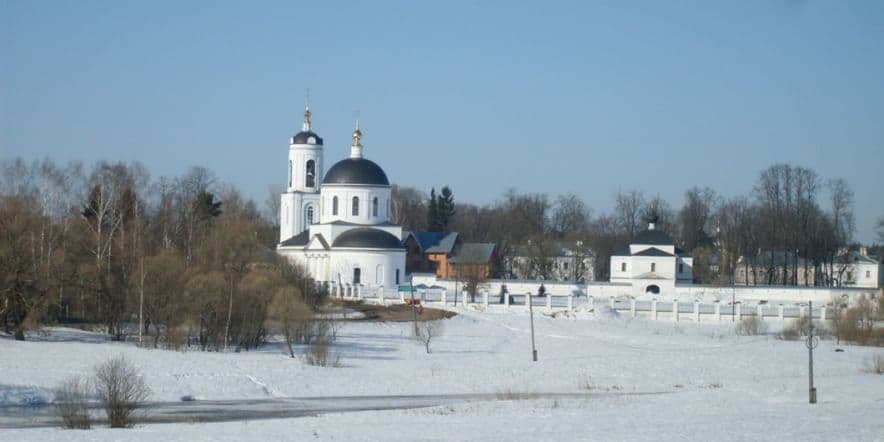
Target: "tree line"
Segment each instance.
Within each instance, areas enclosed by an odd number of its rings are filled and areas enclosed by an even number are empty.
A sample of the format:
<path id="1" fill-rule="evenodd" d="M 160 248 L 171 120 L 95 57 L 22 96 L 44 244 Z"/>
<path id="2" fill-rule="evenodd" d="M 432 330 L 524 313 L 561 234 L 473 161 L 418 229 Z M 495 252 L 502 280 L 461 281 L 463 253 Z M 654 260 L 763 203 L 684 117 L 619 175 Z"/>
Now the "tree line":
<path id="1" fill-rule="evenodd" d="M 290 323 L 293 316 L 304 319 L 323 297 L 303 270 L 278 257 L 272 247 L 277 241 L 277 226 L 262 217 L 255 205 L 234 187 L 219 182 L 206 168 L 194 167 L 181 176 L 152 179 L 142 164 L 99 162 L 88 168 L 77 162 L 60 165 L 48 160 L 29 163 L 17 158 L 0 162 L 0 320 L 4 329 L 23 340 L 25 329 L 47 323 L 98 323 L 115 339 L 138 333 L 150 344 L 174 347 L 189 344 L 204 350 L 255 347 L 263 341 L 272 323 Z M 304 321 L 293 333 L 306 336 Z"/>
<path id="2" fill-rule="evenodd" d="M 839 252 L 855 245 L 854 194 L 844 179 L 825 179 L 809 168 L 777 163 L 762 171 L 749 194 L 726 198 L 710 187 L 693 186 L 685 191 L 683 206 L 675 208 L 658 195 L 650 195 L 638 189 L 618 191 L 614 197 L 614 209 L 608 213 L 596 213 L 574 194 L 553 196 L 537 193 L 523 193 L 510 189 L 494 202 L 484 205 L 458 203 L 444 227 L 457 232 L 467 241 L 496 242 L 501 260 L 496 275 L 507 276 L 514 256 L 528 256 L 534 277 L 548 279 L 553 273 L 549 257 L 559 245 L 566 245 L 580 263 L 585 256 L 593 256 L 593 277 L 597 280 L 608 280 L 610 256 L 645 229 L 650 215 L 656 215 L 658 227 L 672 236 L 677 246 L 694 257 L 694 276 L 697 283 L 730 284 L 739 265 L 745 265 L 747 272 L 760 271 L 753 283 L 795 285 L 799 268 L 815 277 L 802 283 L 827 287 L 837 283 L 847 266 Z M 417 188 L 393 186 L 393 222 L 411 230 L 437 230 L 434 191 L 429 198 Z M 884 242 L 884 220 L 879 220 L 879 238 Z M 761 273 L 758 266 L 749 267 L 750 260 L 768 267 Z M 785 264 L 776 262 L 775 255 L 788 257 Z M 775 265 L 786 265 L 787 271 L 776 271 Z M 579 279 L 580 269 L 574 268 L 574 279 Z"/>

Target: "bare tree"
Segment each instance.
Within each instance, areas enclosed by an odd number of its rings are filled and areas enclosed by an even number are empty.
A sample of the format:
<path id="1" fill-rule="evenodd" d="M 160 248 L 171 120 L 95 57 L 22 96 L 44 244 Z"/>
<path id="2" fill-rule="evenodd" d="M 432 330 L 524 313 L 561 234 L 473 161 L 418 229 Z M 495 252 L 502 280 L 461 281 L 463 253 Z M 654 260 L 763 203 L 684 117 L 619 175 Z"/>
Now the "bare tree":
<path id="1" fill-rule="evenodd" d="M 111 427 L 116 428 L 130 427 L 133 423 L 132 418 L 133 412 L 150 396 L 150 390 L 143 377 L 134 366 L 124 356 L 118 356 L 99 365 L 95 369 L 94 387 L 99 400 L 105 410 Z"/>
<path id="2" fill-rule="evenodd" d="M 88 401 L 90 388 L 89 382 L 78 375 L 67 377 L 55 390 L 55 396 L 53 402 L 56 412 L 62 420 L 62 424 L 64 428 L 73 429 L 91 429 L 92 421 L 89 411 L 89 405 Z"/>
<path id="3" fill-rule="evenodd" d="M 590 218 L 590 210 L 582 200 L 574 194 L 558 195 L 551 219 L 551 226 L 552 232 L 560 238 L 576 235 L 584 234 L 588 229 Z"/>
<path id="4" fill-rule="evenodd" d="M 431 353 L 431 341 L 436 337 L 441 335 L 444 330 L 443 320 L 427 320 L 419 321 L 416 331 L 415 339 L 416 339 L 424 345 L 427 354 Z"/>
<path id="5" fill-rule="evenodd" d="M 641 230 L 644 223 L 643 217 L 645 216 L 646 201 L 642 192 L 635 190 L 631 190 L 626 192 L 618 192 L 616 196 L 615 214 L 614 216 L 617 221 L 619 226 L 629 239 L 634 238 L 637 233 Z"/>

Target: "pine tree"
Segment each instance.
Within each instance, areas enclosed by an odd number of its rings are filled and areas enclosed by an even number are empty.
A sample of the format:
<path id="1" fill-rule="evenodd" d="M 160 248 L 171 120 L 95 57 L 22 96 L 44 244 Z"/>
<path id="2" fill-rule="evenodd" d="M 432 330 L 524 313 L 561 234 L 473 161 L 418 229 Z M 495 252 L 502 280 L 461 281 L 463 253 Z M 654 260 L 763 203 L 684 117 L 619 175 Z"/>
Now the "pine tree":
<path id="1" fill-rule="evenodd" d="M 428 231 L 435 232 L 441 231 L 442 229 L 439 223 L 439 209 L 437 199 L 434 188 L 431 189 L 430 198 L 428 203 L 427 214 L 427 221 Z"/>
<path id="2" fill-rule="evenodd" d="M 448 186 L 444 186 L 441 190 L 441 194 L 438 199 L 436 204 L 437 220 L 440 232 L 448 229 L 449 222 L 455 213 L 453 194 L 451 190 Z"/>

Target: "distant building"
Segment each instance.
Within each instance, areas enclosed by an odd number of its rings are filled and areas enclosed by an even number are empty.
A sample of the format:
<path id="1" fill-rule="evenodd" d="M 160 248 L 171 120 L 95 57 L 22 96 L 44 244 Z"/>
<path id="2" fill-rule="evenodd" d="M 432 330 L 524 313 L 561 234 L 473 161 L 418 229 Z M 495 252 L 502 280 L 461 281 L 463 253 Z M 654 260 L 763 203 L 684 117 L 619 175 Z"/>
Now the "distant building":
<path id="1" fill-rule="evenodd" d="M 469 278 L 477 275 L 481 279 L 496 277 L 494 271 L 497 267 L 498 259 L 497 248 L 494 243 L 463 243 L 456 252 L 455 256 L 451 257 L 448 261 L 448 271 L 445 277 L 458 279 Z"/>
<path id="2" fill-rule="evenodd" d="M 673 295 L 676 283 L 689 284 L 693 281 L 693 260 L 691 256 L 676 247 L 672 238 L 662 230 L 656 229 L 657 218 L 652 216 L 647 230 L 640 232 L 629 245 L 614 253 L 610 259 L 610 282 L 615 283 L 631 283 L 636 292 L 641 293 L 659 294 L 667 291 Z"/>
<path id="3" fill-rule="evenodd" d="M 529 243 L 517 248 L 516 256 L 513 257 L 509 266 L 513 277 L 517 279 L 539 279 L 555 281 L 593 281 L 594 256 L 590 249 L 584 245 L 582 241 L 570 242 L 563 242 L 559 241 L 543 245 Z"/>
<path id="4" fill-rule="evenodd" d="M 812 263 L 794 253 L 786 252 L 761 252 L 753 257 L 740 257 L 734 272 L 734 280 L 736 285 L 787 285 L 812 286 L 817 285 L 839 287 L 874 288 L 884 286 L 884 265 L 868 255 L 864 247 L 857 251 L 842 250 L 831 262 L 822 264 L 818 268 Z"/>
<path id="5" fill-rule="evenodd" d="M 457 232 L 432 232 L 404 231 L 402 241 L 406 249 L 406 273 L 433 273 L 440 277 L 445 277 L 449 272 L 449 260 L 463 244 Z"/>

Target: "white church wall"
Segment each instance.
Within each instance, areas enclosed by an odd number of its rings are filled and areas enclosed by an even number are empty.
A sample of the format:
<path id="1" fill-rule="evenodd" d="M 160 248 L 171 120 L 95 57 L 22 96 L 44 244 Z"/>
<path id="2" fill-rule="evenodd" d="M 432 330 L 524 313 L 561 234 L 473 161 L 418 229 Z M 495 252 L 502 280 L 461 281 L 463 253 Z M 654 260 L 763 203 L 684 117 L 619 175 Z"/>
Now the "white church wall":
<path id="1" fill-rule="evenodd" d="M 369 225 L 384 223 L 389 220 L 389 205 L 388 201 L 391 197 L 391 191 L 389 187 L 375 186 L 343 186 L 327 184 L 323 186 L 322 195 L 321 222 L 326 223 L 341 221 Z M 353 215 L 353 197 L 359 198 L 358 205 L 358 213 Z M 376 217 L 373 212 L 373 198 L 378 198 L 378 210 Z M 334 214 L 334 197 L 338 197 L 338 212 Z"/>

